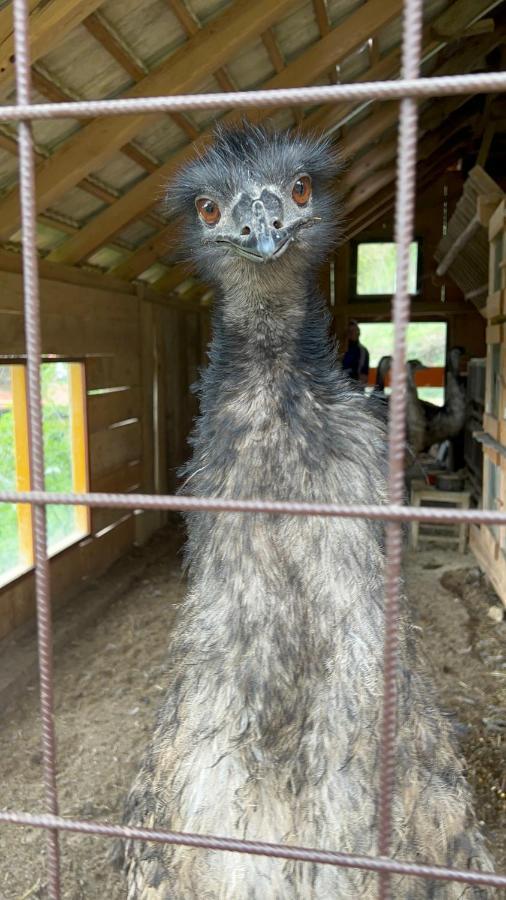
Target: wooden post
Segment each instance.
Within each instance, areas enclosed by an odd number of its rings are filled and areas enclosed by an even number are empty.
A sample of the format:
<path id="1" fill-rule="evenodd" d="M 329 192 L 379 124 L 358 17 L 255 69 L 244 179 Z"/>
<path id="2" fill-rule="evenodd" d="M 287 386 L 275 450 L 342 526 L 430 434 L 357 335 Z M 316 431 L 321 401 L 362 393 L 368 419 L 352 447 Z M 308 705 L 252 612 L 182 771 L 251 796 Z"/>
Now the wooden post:
<path id="1" fill-rule="evenodd" d="M 89 485 L 88 469 L 87 438 L 85 366 L 81 363 L 69 363 L 69 381 L 72 476 L 73 490 L 77 492 L 87 492 Z M 74 509 L 76 527 L 81 533 L 86 534 L 90 531 L 90 512 L 89 507 L 77 505 Z"/>

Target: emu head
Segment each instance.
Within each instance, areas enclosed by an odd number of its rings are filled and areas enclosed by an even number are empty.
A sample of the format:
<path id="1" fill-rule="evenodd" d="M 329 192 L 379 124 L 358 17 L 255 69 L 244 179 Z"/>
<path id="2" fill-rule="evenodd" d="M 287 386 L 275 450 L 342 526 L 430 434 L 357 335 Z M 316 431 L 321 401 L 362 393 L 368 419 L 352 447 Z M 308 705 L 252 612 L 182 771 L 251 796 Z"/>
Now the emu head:
<path id="1" fill-rule="evenodd" d="M 212 281 L 222 281 L 228 277 L 255 277 L 283 269 L 288 277 L 290 270 L 298 272 L 319 265 L 336 239 L 337 209 L 332 187 L 338 168 L 335 156 L 328 142 L 288 132 L 271 132 L 244 122 L 241 128 L 232 130 L 218 129 L 212 146 L 179 172 L 167 189 L 168 209 L 184 217 L 187 232 L 183 235 L 184 250 L 204 277 Z"/>
<path id="2" fill-rule="evenodd" d="M 412 359 L 407 362 L 408 381 L 412 386 L 416 386 L 415 377 L 417 372 L 426 370 L 428 367 L 421 362 L 420 360 L 416 359 Z"/>
<path id="3" fill-rule="evenodd" d="M 453 346 L 449 352 L 448 356 L 447 365 L 447 369 L 455 374 L 459 374 L 460 364 L 461 359 L 465 354 L 465 348 L 461 346 Z"/>
<path id="4" fill-rule="evenodd" d="M 392 357 L 389 355 L 381 357 L 378 363 L 376 377 L 376 387 L 381 390 L 384 390 L 386 375 L 390 372 L 392 363 Z"/>

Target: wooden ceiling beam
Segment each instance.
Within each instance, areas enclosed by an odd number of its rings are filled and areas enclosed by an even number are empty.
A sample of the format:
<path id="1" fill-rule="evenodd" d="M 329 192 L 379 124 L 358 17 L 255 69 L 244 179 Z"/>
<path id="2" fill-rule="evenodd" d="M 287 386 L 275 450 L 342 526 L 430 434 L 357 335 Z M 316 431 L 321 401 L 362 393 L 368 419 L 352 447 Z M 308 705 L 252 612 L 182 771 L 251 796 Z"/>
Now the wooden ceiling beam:
<path id="1" fill-rule="evenodd" d="M 357 123 L 357 128 L 352 128 L 341 144 L 341 152 L 346 156 L 352 156 L 379 138 L 397 123 L 398 115 L 398 101 L 382 104 L 379 110 L 367 119 Z M 350 190 L 371 173 L 395 158 L 397 146 L 397 138 L 373 148 L 366 156 L 359 159 L 340 181 L 340 189 L 346 191 Z M 421 118 L 422 132 L 435 129 L 460 107 L 470 101 L 468 95 L 441 99 L 427 107 Z M 159 255 L 155 242 L 150 240 L 149 247 L 142 247 L 134 253 L 131 267 L 128 260 L 115 269 L 114 273 L 122 277 L 135 277 L 155 262 Z M 452 70 L 475 60 L 477 51 L 479 55 L 489 48 L 488 42 L 485 48 L 478 46 L 471 56 L 468 48 L 451 63 Z M 385 57 L 376 68 L 376 74 L 381 66 L 392 66 L 394 53 L 389 60 Z M 439 68 L 436 74 L 446 74 L 450 65 L 446 65 Z M 304 124 L 311 123 L 309 116 Z"/>
<path id="2" fill-rule="evenodd" d="M 360 120 L 348 133 L 343 139 L 341 145 L 342 154 L 346 159 L 354 156 L 362 149 L 380 138 L 390 128 L 396 124 L 398 112 L 398 102 L 394 101 L 387 103 L 383 103 L 381 108 L 366 119 Z M 502 27 L 495 33 L 475 42 L 473 46 L 466 45 L 465 49 L 437 68 L 433 75 L 442 76 L 452 74 L 456 71 L 466 71 L 498 44 L 502 41 L 503 31 Z M 447 116 L 466 103 L 470 98 L 468 94 L 460 97 L 450 97 L 431 103 L 422 114 L 423 127 L 427 130 L 432 130 L 445 120 Z M 349 181 L 352 177 L 351 172 L 344 177 Z"/>
<path id="3" fill-rule="evenodd" d="M 328 69 L 330 65 L 344 59 L 360 45 L 364 28 L 370 27 L 377 30 L 397 17 L 402 8 L 402 0 L 371 0 L 359 8 L 324 38 L 311 46 L 283 70 L 264 84 L 263 88 L 277 88 L 303 85 L 317 78 Z M 154 173 L 136 185 L 110 209 L 100 214 L 76 236 L 54 251 L 55 260 L 75 263 L 87 256 L 138 215 L 155 204 L 159 196 L 160 184 L 171 176 L 181 164 L 193 156 L 196 148 L 189 146 L 177 152 Z M 0 223 L 7 209 L 12 214 L 16 214 L 16 205 L 8 196 L 0 205 Z M 254 109 L 249 110 L 249 119 L 260 121 L 270 115 L 272 110 Z M 198 142 L 199 152 L 212 140 L 212 131 L 208 129 Z M 241 112 L 234 110 L 222 118 L 225 123 L 237 122 Z M 271 9 L 275 6 L 278 13 L 281 5 L 265 4 Z M 256 12 L 260 9 L 260 2 L 255 5 Z M 199 38 L 204 32 L 200 32 L 194 39 Z"/>
<path id="4" fill-rule="evenodd" d="M 118 63 L 130 76 L 135 83 L 140 82 L 147 74 L 147 69 L 138 61 L 134 57 L 131 51 L 126 48 L 114 31 L 98 13 L 94 13 L 85 20 L 83 24 L 95 39 Z M 200 132 L 182 113 L 173 113 L 169 115 L 175 123 L 186 135 L 190 140 L 194 140 Z M 145 171 L 153 171 L 150 167 Z M 136 156 L 140 156 L 139 150 Z"/>
<path id="5" fill-rule="evenodd" d="M 375 203 L 366 205 L 363 209 L 359 208 L 347 224 L 346 231 L 346 238 L 350 239 L 369 228 L 382 217 L 392 212 L 395 206 L 396 193 L 394 189 L 387 189 Z M 453 144 L 442 156 L 438 149 L 424 165 L 418 174 L 417 185 L 417 192 L 424 190 L 433 179 L 442 175 L 448 166 L 457 160 L 464 142 Z"/>
<path id="6" fill-rule="evenodd" d="M 167 225 L 153 237 L 136 250 L 124 261 L 114 268 L 111 272 L 115 277 L 133 280 L 145 271 L 158 260 L 160 256 L 167 254 L 176 241 L 180 230 L 177 223 L 173 221 Z"/>
<path id="7" fill-rule="evenodd" d="M 489 13 L 492 9 L 500 5 L 503 0 L 496 0 L 495 3 L 490 0 L 461 0 L 459 7 L 459 13 L 457 16 L 453 7 L 449 7 L 442 12 L 430 26 L 433 33 L 437 38 L 445 40 L 451 39 L 464 33 L 469 26 L 484 15 Z"/>
<path id="8" fill-rule="evenodd" d="M 30 3 L 31 11 L 29 20 L 30 34 L 30 56 L 32 64 L 59 45 L 68 33 L 80 24 L 83 20 L 100 6 L 103 0 L 48 0 L 46 4 L 34 7 Z M 0 45 L 0 91 L 5 92 L 13 81 L 15 76 L 15 59 L 14 36 L 12 30 L 5 36 Z M 12 10 L 8 9 L 10 15 Z"/>
<path id="9" fill-rule="evenodd" d="M 170 292 L 176 287 L 184 281 L 192 277 L 192 272 L 187 263 L 178 263 L 173 266 L 152 285 L 153 288 L 165 292 L 165 291 Z"/>
<path id="10" fill-rule="evenodd" d="M 188 37 L 192 37 L 201 30 L 201 25 L 182 0 L 167 0 L 168 4 L 177 18 Z M 213 73 L 218 83 L 223 91 L 232 91 L 236 89 L 225 68 L 221 67 Z"/>
<path id="11" fill-rule="evenodd" d="M 0 46 L 6 41 L 8 37 L 13 35 L 13 16 L 12 3 L 8 3 L 0 9 Z M 28 9 L 30 16 L 33 11 L 39 4 L 41 0 L 28 0 Z"/>
<path id="12" fill-rule="evenodd" d="M 380 168 L 396 157 L 398 139 L 396 134 L 390 139 L 380 141 L 354 163 L 344 174 L 339 183 L 340 191 L 345 194 L 374 171 Z M 452 115 L 472 99 L 468 96 L 458 96 L 441 99 L 429 105 L 421 115 L 419 121 L 419 141 L 421 135 L 428 133 L 445 123 L 453 123 Z M 366 122 L 364 129 L 358 136 L 361 140 L 356 143 L 356 150 L 367 147 L 370 143 Z M 473 121 L 475 117 L 469 120 L 463 118 L 464 114 L 459 117 L 459 121 L 464 125 L 464 121 Z M 360 128 L 355 129 L 360 132 Z"/>
<path id="13" fill-rule="evenodd" d="M 358 106 L 355 102 L 350 102 L 317 109 L 304 120 L 305 127 L 327 132 L 334 127 Z M 370 81 L 381 80 L 392 77 L 399 72 L 401 60 L 401 48 L 396 48 L 377 62 L 356 79 L 356 81 Z M 463 28 L 483 12 L 490 3 L 485 4 L 480 0 L 480 5 L 469 4 L 469 0 L 456 0 L 444 13 L 443 25 L 445 25 L 447 14 L 459 28 Z M 456 74 L 467 71 L 476 59 L 476 48 L 479 42 L 476 38 L 472 45 L 469 41 L 461 53 L 455 55 L 446 65 L 446 74 Z M 422 37 L 422 58 L 438 48 L 446 39 L 434 37 L 433 28 L 437 27 L 442 18 L 438 16 L 432 25 L 424 27 Z M 500 33 L 497 40 L 491 35 L 481 43 L 481 53 L 486 54 L 502 41 Z M 371 31 L 370 36 L 375 38 Z"/>
<path id="14" fill-rule="evenodd" d="M 267 52 L 274 70 L 278 74 L 284 70 L 286 63 L 272 29 L 269 29 L 261 35 L 262 41 Z M 300 107 L 296 107 L 291 110 L 296 123 L 300 123 L 302 116 L 302 111 Z"/>
<path id="15" fill-rule="evenodd" d="M 135 144 L 129 143 L 122 148 L 121 152 L 142 168 L 148 173 L 152 173 L 157 170 L 160 164 L 152 159 L 139 147 Z"/>
<path id="16" fill-rule="evenodd" d="M 329 18 L 326 0 L 313 0 L 313 7 L 316 20 L 321 37 L 323 37 L 331 31 L 331 26 Z M 338 83 L 338 78 L 336 68 L 336 66 L 332 66 L 328 73 L 331 83 Z"/>
<path id="17" fill-rule="evenodd" d="M 139 81 L 147 74 L 147 70 L 141 62 L 135 59 L 132 51 L 126 49 L 122 42 L 112 28 L 99 13 L 93 13 L 83 21 L 83 25 L 94 38 L 118 63 L 130 76 L 135 82 Z"/>
<path id="18" fill-rule="evenodd" d="M 216 70 L 216 65 L 231 58 L 244 46 L 290 10 L 299 0 L 279 0 L 274 4 L 269 0 L 259 0 L 253 5 L 250 0 L 240 0 L 189 39 L 185 46 L 177 50 L 166 60 L 126 92 L 127 97 L 185 93 L 198 87 L 206 77 Z M 42 211 L 73 187 L 93 169 L 99 168 L 154 118 L 146 114 L 133 114 L 128 116 L 102 117 L 91 122 L 70 138 L 47 160 L 36 170 L 37 210 Z M 18 226 L 20 218 L 18 191 L 16 187 L 0 203 L 0 238 L 9 236 Z M 383 0 L 383 6 L 394 0 Z"/>
<path id="19" fill-rule="evenodd" d="M 62 283 L 79 284 L 95 288 L 99 290 L 118 292 L 124 294 L 136 294 L 137 287 L 103 273 L 52 263 L 44 259 L 39 259 L 38 264 L 40 278 L 57 281 Z M 20 253 L 13 253 L 0 249 L 0 271 L 22 273 L 22 257 Z"/>
<path id="20" fill-rule="evenodd" d="M 460 115 L 449 119 L 439 128 L 426 134 L 420 142 L 418 148 L 418 163 L 422 161 L 448 142 L 454 135 L 459 133 L 464 128 L 472 126 L 473 122 L 464 115 Z M 349 195 L 345 202 L 345 209 L 348 214 L 375 195 L 385 186 L 395 180 L 397 172 L 395 165 L 383 171 L 374 173 L 362 183 L 357 185 Z"/>
<path id="21" fill-rule="evenodd" d="M 268 54 L 275 72 L 280 73 L 285 67 L 285 61 L 277 42 L 273 30 L 270 28 L 265 31 L 261 36 L 262 41 Z"/>
<path id="22" fill-rule="evenodd" d="M 67 93 L 36 67 L 32 71 L 32 82 L 34 87 L 42 94 L 53 102 L 63 102 L 75 99 L 73 96 Z M 135 145 L 131 144 L 127 144 L 122 148 L 121 152 L 135 162 L 142 168 L 149 173 L 155 171 L 159 164 L 150 159 L 142 150 Z M 111 194 L 111 202 L 117 198 Z M 85 185 L 86 179 L 79 186 Z"/>

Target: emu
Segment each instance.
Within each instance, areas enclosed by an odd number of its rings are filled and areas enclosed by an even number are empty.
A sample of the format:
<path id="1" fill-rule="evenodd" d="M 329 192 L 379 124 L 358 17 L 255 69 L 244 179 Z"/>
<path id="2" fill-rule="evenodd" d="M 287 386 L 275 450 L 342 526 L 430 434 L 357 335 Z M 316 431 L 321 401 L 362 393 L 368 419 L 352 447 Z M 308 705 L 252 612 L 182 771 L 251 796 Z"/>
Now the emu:
<path id="1" fill-rule="evenodd" d="M 148 750 L 127 801 L 126 822 L 132 825 L 216 834 L 370 854 L 377 853 L 379 740 L 382 694 L 384 527 L 373 520 L 198 512 L 187 516 L 188 592 L 171 642 L 168 688 Z M 214 328 L 207 369 L 201 377 L 201 412 L 192 437 L 193 458 L 186 468 L 186 492 L 199 497 L 297 499 L 351 503 L 386 503 L 384 425 L 370 413 L 364 393 L 353 388 L 337 366 L 324 305 L 316 287 L 318 270 L 335 239 L 340 214 L 332 190 L 338 170 L 330 145 L 315 138 L 268 131 L 246 124 L 236 131 L 219 131 L 213 146 L 183 169 L 167 190 L 170 207 L 186 219 L 185 247 L 203 277 L 215 286 Z M 489 870 L 491 862 L 474 819 L 468 788 L 444 718 L 433 706 L 432 693 L 413 664 L 412 634 L 403 614 L 399 689 L 397 781 L 394 805 L 395 857 Z M 377 876 L 363 871 L 132 841 L 124 842 L 129 900 L 352 900 L 377 897 Z M 489 898 L 489 891 L 454 883 L 395 876 L 392 889 L 394 900 Z"/>
<path id="2" fill-rule="evenodd" d="M 445 394 L 445 402 L 443 407 L 438 407 L 424 401 L 423 406 L 427 421 L 425 449 L 430 448 L 433 444 L 457 437 L 464 427 L 466 414 L 466 395 L 465 390 L 459 379 L 459 366 L 461 358 L 465 350 L 459 346 L 455 346 L 449 351 L 446 369 Z"/>
<path id="3" fill-rule="evenodd" d="M 427 428 L 426 415 L 424 405 L 418 396 L 418 393 L 415 380 L 415 373 L 424 370 L 428 368 L 417 359 L 407 361 L 407 404 L 406 423 L 407 435 L 410 447 L 415 456 L 425 448 L 426 444 L 426 432 Z"/>

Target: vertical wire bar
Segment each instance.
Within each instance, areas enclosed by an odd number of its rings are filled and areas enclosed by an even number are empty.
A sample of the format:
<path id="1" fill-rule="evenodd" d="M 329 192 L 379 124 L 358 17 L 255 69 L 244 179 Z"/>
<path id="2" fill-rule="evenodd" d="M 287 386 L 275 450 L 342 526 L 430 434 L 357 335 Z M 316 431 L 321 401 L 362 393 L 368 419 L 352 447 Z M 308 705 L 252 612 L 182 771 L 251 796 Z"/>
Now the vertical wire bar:
<path id="1" fill-rule="evenodd" d="M 394 341 L 389 424 L 389 466 L 388 483 L 389 503 L 401 504 L 404 500 L 404 465 L 406 434 L 406 331 L 410 316 L 409 273 L 410 246 L 414 235 L 418 106 L 415 99 L 405 98 L 400 102 L 395 223 L 395 239 L 397 251 L 396 276 L 396 290 L 393 302 Z M 399 641 L 398 627 L 403 535 L 401 523 L 389 522 L 386 528 L 384 671 L 383 704 L 381 743 L 378 853 L 382 856 L 390 856 L 392 849 L 392 812 L 395 784 L 398 661 Z M 421 0 L 404 0 L 402 60 L 402 78 L 418 78 L 420 68 L 423 15 Z M 391 875 L 387 872 L 379 876 L 379 900 L 390 900 Z"/>
<path id="2" fill-rule="evenodd" d="M 35 182 L 32 128 L 30 121 L 20 121 L 18 127 L 20 160 L 19 171 L 22 236 L 23 276 L 30 446 L 31 477 L 33 489 L 44 489 L 44 468 L 40 368 L 41 357 L 40 312 L 36 242 Z M 50 813 L 58 815 L 56 774 L 52 652 L 52 628 L 45 504 L 35 504 L 34 509 L 34 547 L 40 693 L 42 734 L 43 775 L 46 805 Z M 31 84 L 28 12 L 27 0 L 13 0 L 15 45 L 17 104 L 30 103 Z M 48 832 L 48 891 L 50 900 L 60 900 L 60 876 L 58 830 Z"/>

